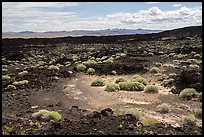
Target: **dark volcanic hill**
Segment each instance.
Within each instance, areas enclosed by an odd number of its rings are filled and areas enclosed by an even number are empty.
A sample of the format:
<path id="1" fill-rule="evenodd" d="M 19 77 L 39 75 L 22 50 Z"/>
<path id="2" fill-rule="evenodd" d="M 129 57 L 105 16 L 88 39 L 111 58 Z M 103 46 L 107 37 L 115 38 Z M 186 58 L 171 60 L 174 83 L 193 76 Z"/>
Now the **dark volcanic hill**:
<path id="1" fill-rule="evenodd" d="M 188 27 L 182 28 L 171 30 L 165 31 L 160 33 L 160 35 L 172 36 L 179 37 L 179 36 L 186 37 L 192 37 L 198 35 L 198 36 L 202 36 L 202 26 L 191 26 L 193 27 Z"/>
<path id="2" fill-rule="evenodd" d="M 202 26 L 191 26 L 193 27 L 188 27 L 171 30 L 166 31 L 158 33 L 146 34 L 126 35 L 106 36 L 88 36 L 74 37 L 68 36 L 70 37 L 52 38 L 35 38 L 25 39 L 21 38 L 9 39 L 2 39 L 2 46 L 17 45 L 15 46 L 26 45 L 45 45 L 52 44 L 65 43 L 80 44 L 85 43 L 83 44 L 90 43 L 128 43 L 140 41 L 158 40 L 167 39 L 186 39 L 186 37 L 202 37 Z"/>

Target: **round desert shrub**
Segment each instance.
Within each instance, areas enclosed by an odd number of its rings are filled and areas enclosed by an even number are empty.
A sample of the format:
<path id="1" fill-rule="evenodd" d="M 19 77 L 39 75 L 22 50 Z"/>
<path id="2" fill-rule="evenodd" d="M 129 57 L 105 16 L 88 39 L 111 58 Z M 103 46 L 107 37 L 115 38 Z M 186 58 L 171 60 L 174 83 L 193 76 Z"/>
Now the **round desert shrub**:
<path id="1" fill-rule="evenodd" d="M 117 83 L 123 82 L 127 82 L 127 79 L 123 78 L 124 77 L 120 77 L 116 79 L 115 82 L 115 83 L 119 84 Z"/>
<path id="2" fill-rule="evenodd" d="M 199 67 L 199 66 L 195 64 L 192 64 L 188 66 L 193 69 L 198 69 Z"/>
<path id="3" fill-rule="evenodd" d="M 182 118 L 183 124 L 186 125 L 196 125 L 196 119 L 192 114 L 187 116 L 186 116 Z"/>
<path id="4" fill-rule="evenodd" d="M 137 82 L 141 83 L 146 86 L 147 85 L 149 84 L 147 80 L 146 79 L 142 77 L 137 77 L 139 78 L 135 78 L 130 81 L 133 82 Z"/>
<path id="5" fill-rule="evenodd" d="M 16 82 L 18 81 L 13 82 L 14 87 L 15 86 L 26 85 L 30 82 L 27 80 L 23 80 L 21 81 L 20 81 Z"/>
<path id="6" fill-rule="evenodd" d="M 152 67 L 150 70 L 150 73 L 159 73 L 160 71 L 160 69 L 156 67 Z"/>
<path id="7" fill-rule="evenodd" d="M 19 72 L 18 75 L 20 76 L 24 76 L 28 74 L 28 71 L 21 71 L 23 72 Z"/>
<path id="8" fill-rule="evenodd" d="M 173 78 L 178 75 L 174 72 L 175 73 L 171 73 L 170 72 L 169 77 Z"/>
<path id="9" fill-rule="evenodd" d="M 197 95 L 197 91 L 193 88 L 186 88 L 182 90 L 179 95 L 179 98 L 190 100 L 191 99 Z"/>
<path id="10" fill-rule="evenodd" d="M 143 78 L 139 75 L 137 74 L 133 76 L 132 79 L 141 78 Z"/>
<path id="11" fill-rule="evenodd" d="M 144 85 L 142 83 L 136 82 L 121 82 L 120 81 L 119 86 L 121 90 L 132 91 L 140 91 L 144 90 Z"/>
<path id="12" fill-rule="evenodd" d="M 149 117 L 144 119 L 140 122 L 145 126 L 148 126 L 158 124 L 156 123 L 160 123 L 157 119 Z"/>
<path id="13" fill-rule="evenodd" d="M 195 117 L 199 119 L 202 119 L 202 108 L 198 108 L 200 109 L 196 109 L 195 112 Z"/>
<path id="14" fill-rule="evenodd" d="M 110 84 L 106 85 L 106 86 L 105 90 L 108 91 L 112 92 L 120 90 L 120 88 L 118 84 L 112 83 L 114 84 Z"/>
<path id="15" fill-rule="evenodd" d="M 10 80 L 12 78 L 8 75 L 2 75 L 2 79 L 3 81 Z"/>
<path id="16" fill-rule="evenodd" d="M 135 116 L 138 121 L 140 118 L 140 114 L 138 110 L 133 108 L 122 108 L 124 109 L 120 109 L 120 113 L 121 115 L 125 115 L 129 114 Z"/>
<path id="17" fill-rule="evenodd" d="M 86 66 L 82 64 L 78 64 L 76 68 L 77 68 L 77 71 L 82 72 L 86 70 Z"/>
<path id="18" fill-rule="evenodd" d="M 8 85 L 6 88 L 6 90 L 16 90 L 16 86 L 12 85 Z"/>
<path id="19" fill-rule="evenodd" d="M 145 87 L 145 85 L 139 82 L 134 82 L 133 82 L 135 86 L 136 84 L 137 90 L 138 91 L 143 91 Z"/>
<path id="20" fill-rule="evenodd" d="M 92 80 L 91 86 L 104 86 L 105 85 L 105 81 L 101 79 L 97 79 L 93 81 Z"/>
<path id="21" fill-rule="evenodd" d="M 87 70 L 87 74 L 89 74 L 90 75 L 95 73 L 95 69 L 91 68 L 88 68 Z"/>
<path id="22" fill-rule="evenodd" d="M 87 61 L 83 62 L 83 64 L 88 65 L 98 64 L 97 63 L 95 60 L 88 59 Z"/>
<path id="23" fill-rule="evenodd" d="M 40 110 L 32 115 L 32 117 L 39 119 L 43 119 L 47 121 L 54 120 L 56 122 L 62 119 L 62 117 L 58 112 L 54 111 L 49 111 L 45 109 L 41 109 L 43 110 Z"/>
<path id="24" fill-rule="evenodd" d="M 59 67 L 54 65 L 51 65 L 47 68 L 52 71 L 57 71 L 57 72 L 61 69 Z"/>
<path id="25" fill-rule="evenodd" d="M 199 92 L 197 95 L 199 101 L 202 102 L 202 92 Z"/>
<path id="26" fill-rule="evenodd" d="M 156 62 L 154 63 L 156 67 L 158 67 L 162 66 L 162 63 L 158 62 Z"/>
<path id="27" fill-rule="evenodd" d="M 124 90 L 131 91 L 137 90 L 137 87 L 133 85 L 135 84 L 128 82 L 120 82 L 119 85 L 120 89 Z"/>
<path id="28" fill-rule="evenodd" d="M 171 109 L 169 104 L 165 103 L 161 103 L 163 104 L 157 106 L 157 109 L 159 112 L 164 114 L 170 112 L 170 108 Z"/>
<path id="29" fill-rule="evenodd" d="M 154 85 L 147 85 L 144 90 L 145 93 L 158 93 L 159 89 L 158 86 Z"/>

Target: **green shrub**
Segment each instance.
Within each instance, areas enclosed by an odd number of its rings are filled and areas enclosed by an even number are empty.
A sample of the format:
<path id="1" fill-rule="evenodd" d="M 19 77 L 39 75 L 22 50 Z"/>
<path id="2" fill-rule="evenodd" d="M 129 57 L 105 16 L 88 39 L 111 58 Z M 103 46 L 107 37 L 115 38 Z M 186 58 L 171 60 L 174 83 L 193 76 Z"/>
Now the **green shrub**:
<path id="1" fill-rule="evenodd" d="M 106 86 L 105 90 L 110 92 L 114 92 L 120 90 L 120 88 L 118 84 L 112 83 L 114 84 L 110 84 L 106 85 Z"/>
<path id="2" fill-rule="evenodd" d="M 137 87 L 137 91 L 143 91 L 145 87 L 146 86 L 139 82 L 133 82 L 136 86 Z"/>
<path id="3" fill-rule="evenodd" d="M 45 65 L 47 63 L 43 61 L 39 61 L 38 64 L 41 66 Z"/>
<path id="4" fill-rule="evenodd" d="M 127 82 L 127 79 L 123 78 L 124 77 L 120 77 L 116 79 L 115 82 L 115 83 L 119 84 L 117 83 L 123 82 Z"/>
<path id="5" fill-rule="evenodd" d="M 45 109 L 41 109 L 43 110 L 40 110 L 32 115 L 32 117 L 39 119 L 43 119 L 47 121 L 54 120 L 56 122 L 62 119 L 62 117 L 58 112 L 54 111 L 49 111 Z"/>
<path id="6" fill-rule="evenodd" d="M 85 63 L 84 61 L 83 64 L 88 65 L 98 64 L 97 63 L 95 60 L 88 59 Z"/>
<path id="7" fill-rule="evenodd" d="M 27 80 L 23 80 L 21 81 L 20 81 L 16 82 L 18 81 L 13 82 L 14 87 L 15 86 L 26 85 L 30 82 Z"/>
<path id="8" fill-rule="evenodd" d="M 195 110 L 195 117 L 199 119 L 202 119 L 202 108 L 199 108 Z"/>
<path id="9" fill-rule="evenodd" d="M 162 84 L 164 85 L 172 83 L 174 79 L 166 79 L 168 80 L 163 80 Z"/>
<path id="10" fill-rule="evenodd" d="M 132 91 L 140 91 L 144 90 L 144 85 L 142 83 L 136 82 L 121 82 L 120 81 L 119 86 L 121 90 Z"/>
<path id="11" fill-rule="evenodd" d="M 87 70 L 87 74 L 90 74 L 88 75 L 93 74 L 95 73 L 95 69 L 91 68 L 88 68 Z"/>
<path id="12" fill-rule="evenodd" d="M 20 76 L 24 76 L 28 74 L 28 71 L 22 71 L 24 72 L 19 72 L 18 75 Z"/>
<path id="13" fill-rule="evenodd" d="M 105 85 L 105 81 L 101 79 L 97 79 L 93 81 L 92 80 L 91 86 L 104 86 Z"/>
<path id="14" fill-rule="evenodd" d="M 8 69 L 2 68 L 2 72 L 8 72 Z"/>
<path id="15" fill-rule="evenodd" d="M 154 85 L 147 85 L 144 90 L 145 93 L 158 93 L 159 89 L 158 86 Z"/>
<path id="16" fill-rule="evenodd" d="M 197 95 L 198 100 L 201 102 L 202 102 L 202 92 L 199 92 Z"/>
<path id="17" fill-rule="evenodd" d="M 190 64 L 198 62 L 197 61 L 197 59 L 187 59 L 186 62 Z"/>
<path id="18" fill-rule="evenodd" d="M 82 64 L 78 64 L 80 65 L 77 65 L 77 71 L 82 72 L 86 70 L 86 66 Z"/>
<path id="19" fill-rule="evenodd" d="M 132 79 L 141 78 L 143 78 L 139 75 L 137 74 L 133 76 Z"/>
<path id="20" fill-rule="evenodd" d="M 189 115 L 182 118 L 182 120 L 184 125 L 196 125 L 196 119 L 193 115 Z"/>
<path id="21" fill-rule="evenodd" d="M 150 73 L 159 73 L 160 71 L 160 69 L 156 67 L 152 67 L 150 70 Z"/>
<path id="22" fill-rule="evenodd" d="M 120 109 L 120 113 L 121 115 L 125 115 L 130 114 L 136 117 L 137 120 L 141 119 L 140 118 L 140 114 L 138 110 L 133 108 L 122 108 L 124 109 Z"/>
<path id="23" fill-rule="evenodd" d="M 109 59 L 102 61 L 105 63 L 113 63 L 114 62 L 114 58 L 112 57 L 107 58 Z"/>
<path id="24" fill-rule="evenodd" d="M 197 93 L 197 91 L 193 88 L 186 88 L 182 90 L 179 95 L 179 98 L 185 99 L 189 100 L 195 97 L 196 97 Z"/>
<path id="25" fill-rule="evenodd" d="M 148 55 L 153 56 L 154 54 L 155 53 L 149 52 Z"/>
<path id="26" fill-rule="evenodd" d="M 188 66 L 193 69 L 198 69 L 199 67 L 199 66 L 195 64 L 192 64 Z"/>
<path id="27" fill-rule="evenodd" d="M 149 84 L 147 80 L 145 78 L 139 77 L 141 78 L 137 77 L 139 78 L 135 78 L 130 81 L 133 82 L 137 82 L 141 83 L 146 86 L 147 85 Z"/>
<path id="28" fill-rule="evenodd" d="M 162 65 L 162 63 L 158 62 L 156 62 L 153 64 L 157 67 L 163 66 Z"/>
<path id="29" fill-rule="evenodd" d="M 169 77 L 173 78 L 171 77 L 174 77 L 178 75 L 175 73 L 170 73 L 169 76 Z"/>
<path id="30" fill-rule="evenodd" d="M 160 123 L 157 119 L 149 117 L 144 119 L 140 122 L 145 126 L 148 126 L 158 124 L 156 123 Z"/>
<path id="31" fill-rule="evenodd" d="M 2 79 L 3 81 L 10 80 L 12 78 L 8 75 L 2 75 Z"/>
<path id="32" fill-rule="evenodd" d="M 6 90 L 16 90 L 16 86 L 12 85 L 8 85 L 6 88 Z"/>
<path id="33" fill-rule="evenodd" d="M 171 107 L 170 106 L 170 105 L 166 103 L 162 103 L 162 104 L 157 106 L 157 109 L 159 112 L 164 114 L 170 112 Z"/>
<path id="34" fill-rule="evenodd" d="M 60 69 L 59 67 L 54 65 L 50 65 L 48 68 L 49 70 L 58 72 Z"/>

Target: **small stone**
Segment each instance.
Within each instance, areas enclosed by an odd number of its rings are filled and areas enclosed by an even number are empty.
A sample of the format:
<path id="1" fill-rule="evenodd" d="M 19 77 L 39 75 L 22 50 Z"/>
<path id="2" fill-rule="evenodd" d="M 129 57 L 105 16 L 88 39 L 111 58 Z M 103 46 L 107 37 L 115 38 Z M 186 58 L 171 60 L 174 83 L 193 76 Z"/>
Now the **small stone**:
<path id="1" fill-rule="evenodd" d="M 110 72 L 114 75 L 118 74 L 117 73 L 117 72 L 113 70 L 113 71 Z"/>
<path id="2" fill-rule="evenodd" d="M 31 106 L 32 109 L 38 108 L 40 106 Z"/>
<path id="3" fill-rule="evenodd" d="M 73 72 L 72 71 L 68 71 L 69 74 L 73 74 Z"/>

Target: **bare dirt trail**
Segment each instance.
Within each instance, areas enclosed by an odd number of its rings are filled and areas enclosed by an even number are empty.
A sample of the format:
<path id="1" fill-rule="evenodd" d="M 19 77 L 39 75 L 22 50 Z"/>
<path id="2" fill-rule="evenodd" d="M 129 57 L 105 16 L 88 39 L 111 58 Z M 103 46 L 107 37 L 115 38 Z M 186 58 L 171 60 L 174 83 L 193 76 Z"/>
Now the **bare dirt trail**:
<path id="1" fill-rule="evenodd" d="M 71 98 L 73 102 L 72 103 L 76 102 L 77 105 L 81 108 L 86 109 L 91 111 L 104 109 L 109 107 L 113 109 L 117 113 L 119 109 L 126 107 L 137 108 L 142 114 L 142 118 L 148 117 L 152 117 L 160 121 L 169 123 L 173 126 L 178 126 L 182 124 L 181 118 L 188 114 L 192 114 L 194 109 L 199 106 L 199 102 L 193 101 L 183 101 L 179 99 L 177 95 L 170 93 L 168 88 L 163 87 L 155 82 L 159 87 L 159 93 L 154 94 L 148 93 L 144 93 L 144 91 L 138 92 L 123 91 L 121 90 L 117 92 L 109 92 L 105 91 L 105 86 L 101 87 L 94 87 L 90 86 L 92 81 L 97 78 L 101 78 L 105 80 L 106 83 L 114 83 L 115 79 L 122 76 L 129 79 L 134 75 L 127 75 L 121 76 L 123 75 L 111 76 L 90 76 L 82 74 L 68 81 L 63 91 L 67 97 Z M 165 114 L 161 114 L 156 111 L 156 107 L 162 103 L 167 103 L 171 105 L 172 109 L 170 113 Z M 66 107 L 70 107 L 70 102 L 68 101 L 65 105 Z M 152 78 L 147 73 L 146 77 Z M 202 124 L 199 120 L 198 125 Z M 155 79 L 151 82 L 156 81 Z"/>

